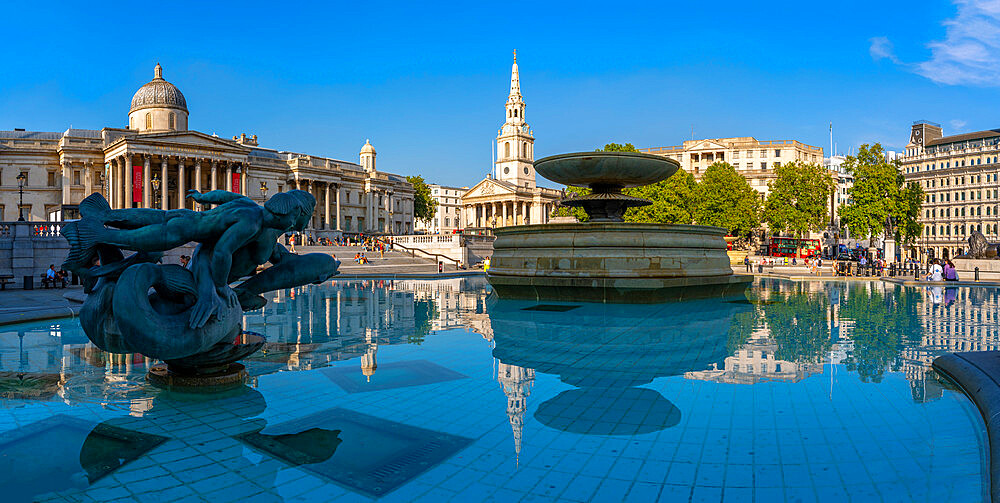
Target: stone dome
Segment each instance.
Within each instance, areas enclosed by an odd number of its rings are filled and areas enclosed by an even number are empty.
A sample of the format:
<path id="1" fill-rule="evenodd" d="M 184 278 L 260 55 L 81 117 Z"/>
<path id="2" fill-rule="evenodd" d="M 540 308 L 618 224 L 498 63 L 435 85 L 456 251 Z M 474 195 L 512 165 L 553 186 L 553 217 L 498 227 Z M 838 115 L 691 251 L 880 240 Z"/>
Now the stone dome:
<path id="1" fill-rule="evenodd" d="M 154 69 L 154 79 L 147 83 L 137 90 L 132 99 L 129 114 L 137 110 L 148 108 L 174 108 L 187 112 L 186 100 L 180 90 L 175 86 L 162 78 L 162 68 L 158 62 Z"/>
<path id="2" fill-rule="evenodd" d="M 374 154 L 376 153 L 374 147 L 370 144 L 370 140 L 366 139 L 366 143 L 362 148 L 360 153 L 365 154 L 369 153 Z"/>

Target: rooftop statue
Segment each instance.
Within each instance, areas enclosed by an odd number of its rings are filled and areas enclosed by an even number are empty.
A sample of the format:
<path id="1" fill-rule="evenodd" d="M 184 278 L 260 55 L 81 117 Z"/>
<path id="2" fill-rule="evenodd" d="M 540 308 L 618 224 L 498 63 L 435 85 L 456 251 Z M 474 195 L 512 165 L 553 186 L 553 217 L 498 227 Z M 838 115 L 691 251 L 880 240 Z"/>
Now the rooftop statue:
<path id="1" fill-rule="evenodd" d="M 140 209 L 112 209 L 100 194 L 93 194 L 80 203 L 81 220 L 66 224 L 61 231 L 72 247 L 63 267 L 94 283 L 93 290 L 80 312 L 81 324 L 91 341 L 103 350 L 116 353 L 137 353 L 166 361 L 172 370 L 197 373 L 214 372 L 257 350 L 263 343 L 263 337 L 257 337 L 254 344 L 240 344 L 242 311 L 259 308 L 267 303 L 261 293 L 311 283 L 320 283 L 336 274 L 339 262 L 325 253 L 294 255 L 276 241 L 284 233 L 303 230 L 314 210 L 315 198 L 307 192 L 298 190 L 275 194 L 262 207 L 244 195 L 218 190 L 202 194 L 191 190 L 187 196 L 200 204 L 219 205 L 207 211 Z M 191 242 L 198 243 L 187 267 L 157 263 L 164 252 Z M 257 267 L 267 262 L 272 266 L 257 274 Z M 124 251 L 136 251 L 126 258 Z"/>

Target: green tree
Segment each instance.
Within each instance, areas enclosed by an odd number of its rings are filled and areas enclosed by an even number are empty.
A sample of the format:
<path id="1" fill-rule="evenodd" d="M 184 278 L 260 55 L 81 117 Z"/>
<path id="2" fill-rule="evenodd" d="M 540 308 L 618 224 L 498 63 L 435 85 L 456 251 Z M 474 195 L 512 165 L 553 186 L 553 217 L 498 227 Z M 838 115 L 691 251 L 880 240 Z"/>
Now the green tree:
<path id="1" fill-rule="evenodd" d="M 434 217 L 438 203 L 431 195 L 431 191 L 422 176 L 407 176 L 406 179 L 414 188 L 414 217 L 425 222 L 429 222 Z"/>
<path id="2" fill-rule="evenodd" d="M 604 149 L 599 149 L 596 151 L 613 152 L 639 152 L 639 150 L 634 147 L 633 144 L 629 143 L 624 144 L 610 143 L 605 145 Z"/>
<path id="3" fill-rule="evenodd" d="M 820 230 L 826 222 L 828 200 L 836 185 L 830 173 L 819 165 L 796 162 L 783 164 L 774 168 L 777 178 L 768 183 L 770 192 L 765 205 L 763 217 L 771 232 L 789 232 L 800 239 L 808 232 Z"/>
<path id="4" fill-rule="evenodd" d="M 698 203 L 694 213 L 694 219 L 698 224 L 716 226 L 728 229 L 732 236 L 747 237 L 760 226 L 761 199 L 759 193 L 750 186 L 745 177 L 741 175 L 727 162 L 717 162 L 708 167 L 697 186 L 695 199 Z"/>
<path id="5" fill-rule="evenodd" d="M 654 184 L 638 187 L 624 189 L 623 193 L 630 196 L 643 198 L 652 201 L 651 205 L 628 209 L 624 215 L 624 221 L 629 222 L 681 224 L 691 224 L 694 220 L 693 214 L 697 205 L 697 186 L 693 176 L 682 169 L 678 171 L 668 178 Z"/>
<path id="6" fill-rule="evenodd" d="M 847 157 L 843 166 L 854 178 L 853 186 L 847 190 L 851 202 L 840 209 L 841 222 L 856 237 L 866 237 L 870 239 L 876 236 L 888 236 L 894 229 L 898 238 L 905 243 L 910 243 L 922 233 L 922 225 L 917 222 L 923 199 L 923 190 L 917 183 L 906 185 L 897 160 L 887 162 L 884 149 L 878 142 L 873 145 L 865 144 L 861 146 L 857 155 Z"/>

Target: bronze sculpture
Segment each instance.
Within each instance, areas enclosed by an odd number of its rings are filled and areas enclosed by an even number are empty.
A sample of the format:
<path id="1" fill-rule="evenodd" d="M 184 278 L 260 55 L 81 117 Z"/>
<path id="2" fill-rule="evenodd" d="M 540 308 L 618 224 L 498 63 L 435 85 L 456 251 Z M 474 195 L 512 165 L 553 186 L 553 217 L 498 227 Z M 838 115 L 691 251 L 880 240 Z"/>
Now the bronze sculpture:
<path id="1" fill-rule="evenodd" d="M 968 238 L 969 248 L 967 253 L 955 258 L 983 259 L 999 259 L 998 252 L 1000 249 L 1000 243 L 989 243 L 981 232 L 974 230 Z"/>
<path id="2" fill-rule="evenodd" d="M 296 190 L 275 194 L 262 206 L 239 194 L 218 190 L 203 194 L 189 190 L 188 197 L 201 204 L 219 205 L 207 211 L 139 209 L 111 209 L 106 200 L 96 192 L 80 203 L 81 220 L 66 224 L 61 231 L 72 247 L 63 267 L 93 282 L 93 290 L 80 312 L 81 324 L 91 341 L 106 352 L 139 354 L 167 361 L 171 371 L 188 374 L 220 372 L 263 345 L 263 337 L 247 338 L 241 327 L 242 311 L 260 308 L 267 303 L 260 293 L 312 283 L 320 283 L 336 274 L 340 262 L 325 253 L 294 255 L 276 241 L 284 233 L 303 230 L 314 210 L 315 198 L 307 192 Z M 198 244 L 187 266 L 157 264 L 163 252 L 193 241 Z M 257 267 L 267 262 L 272 266 L 257 274 Z M 127 258 L 122 250 L 136 251 Z"/>

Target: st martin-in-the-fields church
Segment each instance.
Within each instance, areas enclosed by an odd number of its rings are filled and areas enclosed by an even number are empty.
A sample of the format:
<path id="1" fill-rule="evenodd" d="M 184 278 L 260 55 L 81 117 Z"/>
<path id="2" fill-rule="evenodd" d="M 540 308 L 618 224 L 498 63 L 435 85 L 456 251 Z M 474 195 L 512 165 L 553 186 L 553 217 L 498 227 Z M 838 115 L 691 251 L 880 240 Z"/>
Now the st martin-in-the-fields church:
<path id="1" fill-rule="evenodd" d="M 537 187 L 533 164 L 534 154 L 534 138 L 531 130 L 525 120 L 525 105 L 520 90 L 518 67 L 515 52 L 511 75 L 510 92 L 505 106 L 506 119 L 497 136 L 497 155 L 494 167 L 494 174 L 484 179 L 466 192 L 461 199 L 464 210 L 465 228 L 501 227 L 515 225 L 546 223 L 561 194 L 559 190 Z"/>

